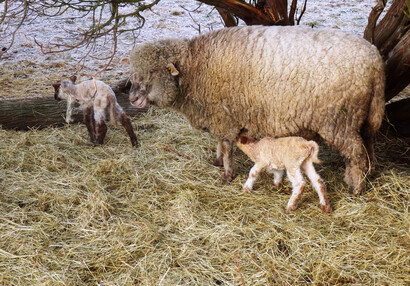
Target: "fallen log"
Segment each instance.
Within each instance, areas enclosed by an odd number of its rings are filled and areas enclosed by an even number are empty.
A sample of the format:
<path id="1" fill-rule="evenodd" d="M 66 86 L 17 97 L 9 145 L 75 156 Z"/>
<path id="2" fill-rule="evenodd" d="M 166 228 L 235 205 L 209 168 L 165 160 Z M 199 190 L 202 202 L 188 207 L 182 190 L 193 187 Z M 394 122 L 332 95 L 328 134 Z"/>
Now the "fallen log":
<path id="1" fill-rule="evenodd" d="M 0 100 L 0 124 L 3 129 L 26 130 L 33 129 L 40 129 L 52 126 L 61 126 L 65 125 L 66 101 L 57 101 L 51 96 L 47 97 L 43 97 L 26 99 L 16 99 Z M 147 111 L 147 109 L 138 109 L 131 106 L 128 97 L 128 92 L 131 84 L 126 80 L 123 80 L 112 86 L 117 98 L 118 103 L 122 106 L 127 115 L 131 117 Z M 83 118 L 82 111 L 77 108 L 73 110 L 73 116 L 74 123 L 82 122 Z"/>

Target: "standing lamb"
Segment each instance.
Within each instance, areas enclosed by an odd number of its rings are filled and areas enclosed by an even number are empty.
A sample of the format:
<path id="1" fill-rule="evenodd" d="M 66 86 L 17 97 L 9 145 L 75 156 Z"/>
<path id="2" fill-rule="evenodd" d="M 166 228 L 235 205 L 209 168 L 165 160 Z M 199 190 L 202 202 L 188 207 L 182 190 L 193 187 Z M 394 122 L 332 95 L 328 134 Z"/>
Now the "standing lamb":
<path id="1" fill-rule="evenodd" d="M 73 76 L 66 80 L 59 81 L 53 84 L 55 91 L 55 99 L 59 100 L 62 99 L 67 99 L 67 114 L 66 121 L 70 123 L 71 117 L 72 104 L 75 102 L 80 104 L 80 106 L 84 113 L 84 122 L 87 127 L 89 133 L 90 139 L 93 144 L 103 144 L 104 139 L 107 132 L 107 127 L 105 123 L 106 112 L 109 111 L 110 116 L 110 120 L 116 127 L 118 118 L 130 137 L 132 146 L 136 147 L 138 143 L 130 120 L 116 100 L 115 94 L 110 86 L 99 80 L 89 80 L 82 82 L 79 84 L 75 84 L 76 76 Z"/>
<path id="2" fill-rule="evenodd" d="M 137 46 L 131 53 L 130 61 L 133 69 L 130 102 L 139 109 L 150 103 L 162 107 L 172 107 L 185 115 L 193 127 L 208 131 L 219 140 L 216 163 L 225 167 L 224 178 L 228 181 L 234 177 L 232 153 L 232 145 L 241 129 L 247 129 L 250 135 L 257 138 L 295 136 L 313 138 L 318 135 L 346 159 L 345 181 L 356 195 L 364 189 L 366 171 L 374 169 L 374 150 L 375 134 L 381 124 L 384 113 L 384 92 L 385 80 L 383 62 L 376 47 L 359 37 L 336 30 L 320 30 L 298 27 L 281 27 L 248 26 L 223 29 L 202 35 L 189 40 L 185 39 L 164 40 Z"/>
<path id="3" fill-rule="evenodd" d="M 284 172 L 286 169 L 288 177 L 292 184 L 292 195 L 287 205 L 286 209 L 290 211 L 296 210 L 298 202 L 304 192 L 305 184 L 301 170 L 307 175 L 319 197 L 322 210 L 327 213 L 332 212 L 327 196 L 326 187 L 323 181 L 315 170 L 313 163 L 320 163 L 318 156 L 319 147 L 315 141 L 308 141 L 300 137 L 284 137 L 276 139 L 270 137 L 266 137 L 257 142 L 245 132 L 241 132 L 237 140 L 237 145 L 255 164 L 250 171 L 249 176 L 243 188 L 243 192 L 250 192 L 259 173 L 264 170 L 274 174 L 274 184 L 278 187 L 281 185 Z"/>

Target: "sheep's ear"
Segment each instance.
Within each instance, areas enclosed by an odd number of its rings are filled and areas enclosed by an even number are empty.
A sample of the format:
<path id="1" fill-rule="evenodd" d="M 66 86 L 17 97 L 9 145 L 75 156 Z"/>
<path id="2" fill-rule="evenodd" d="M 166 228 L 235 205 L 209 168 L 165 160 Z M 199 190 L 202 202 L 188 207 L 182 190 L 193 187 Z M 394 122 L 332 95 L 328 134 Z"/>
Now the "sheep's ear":
<path id="1" fill-rule="evenodd" d="M 169 63 L 167 66 L 167 68 L 172 76 L 176 76 L 179 75 L 179 72 L 174 65 L 175 64 Z"/>
<path id="2" fill-rule="evenodd" d="M 59 88 L 61 84 L 59 83 L 53 83 L 52 86 L 56 89 L 58 89 Z"/>
<path id="3" fill-rule="evenodd" d="M 74 84 L 77 78 L 74 74 L 73 76 L 72 76 L 69 78 Z"/>

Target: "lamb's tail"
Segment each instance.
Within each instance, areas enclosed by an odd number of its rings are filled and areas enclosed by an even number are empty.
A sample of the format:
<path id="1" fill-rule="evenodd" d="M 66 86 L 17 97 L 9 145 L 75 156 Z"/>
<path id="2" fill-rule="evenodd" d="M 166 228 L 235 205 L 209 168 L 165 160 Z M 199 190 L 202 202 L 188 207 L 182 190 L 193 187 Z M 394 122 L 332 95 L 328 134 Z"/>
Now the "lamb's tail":
<path id="1" fill-rule="evenodd" d="M 309 157 L 310 157 L 313 163 L 321 163 L 321 162 L 318 158 L 319 148 L 318 144 L 314 141 L 308 141 L 307 144 L 307 149 L 308 147 L 310 154 L 309 152 Z"/>

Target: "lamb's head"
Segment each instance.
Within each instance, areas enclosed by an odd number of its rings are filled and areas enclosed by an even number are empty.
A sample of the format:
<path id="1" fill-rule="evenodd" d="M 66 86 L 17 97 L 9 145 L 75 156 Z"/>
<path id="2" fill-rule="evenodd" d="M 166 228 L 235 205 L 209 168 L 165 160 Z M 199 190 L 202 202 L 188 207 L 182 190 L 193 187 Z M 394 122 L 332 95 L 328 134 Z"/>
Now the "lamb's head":
<path id="1" fill-rule="evenodd" d="M 256 141 L 253 137 L 249 136 L 248 131 L 246 129 L 242 129 L 237 138 L 237 142 L 236 142 L 238 146 L 241 145 L 247 145 L 256 142 Z"/>
<path id="2" fill-rule="evenodd" d="M 73 86 L 76 80 L 76 76 L 74 75 L 69 78 L 70 79 L 64 80 L 60 80 L 52 84 L 52 85 L 54 89 L 54 96 L 56 100 L 66 99 L 67 97 L 66 91 L 71 87 Z"/>
<path id="3" fill-rule="evenodd" d="M 132 105 L 141 108 L 145 107 L 149 103 L 161 107 L 171 106 L 178 94 L 178 79 L 179 73 L 176 62 L 174 50 L 168 45 L 166 40 L 161 42 L 149 43 L 138 46 L 131 52 L 130 59 L 132 70 L 131 81 L 132 85 L 130 91 L 129 99 Z"/>

